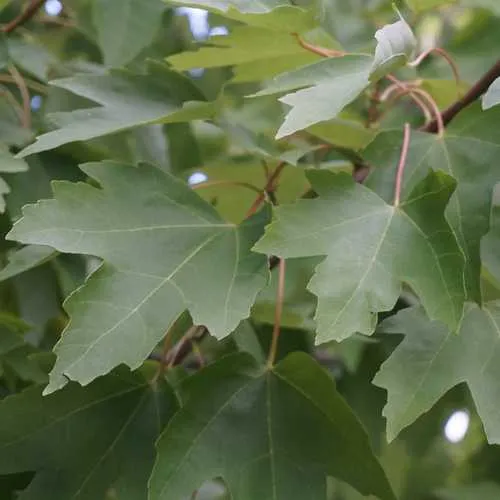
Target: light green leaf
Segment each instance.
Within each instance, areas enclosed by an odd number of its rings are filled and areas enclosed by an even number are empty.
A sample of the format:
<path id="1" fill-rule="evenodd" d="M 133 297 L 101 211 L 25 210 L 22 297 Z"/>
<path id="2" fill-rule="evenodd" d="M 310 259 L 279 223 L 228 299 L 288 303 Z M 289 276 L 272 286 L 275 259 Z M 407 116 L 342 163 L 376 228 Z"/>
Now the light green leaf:
<path id="1" fill-rule="evenodd" d="M 243 64 L 266 60 L 276 58 L 292 58 L 296 56 L 302 56 L 304 50 L 290 34 L 277 32 L 252 26 L 238 26 L 233 29 L 229 35 L 214 37 L 210 40 L 210 45 L 195 51 L 184 52 L 170 56 L 167 60 L 176 70 L 181 71 L 193 68 L 209 68 Z"/>
<path id="2" fill-rule="evenodd" d="M 8 263 L 4 268 L 0 270 L 0 281 L 3 281 L 43 264 L 49 261 L 59 253 L 48 246 L 30 245 L 19 249 L 9 255 L 8 259 Z"/>
<path id="3" fill-rule="evenodd" d="M 34 479 L 20 497 L 24 500 L 93 500 L 104 498 L 106 491 L 112 487 L 120 498 L 131 500 L 147 500 L 147 481 L 154 458 L 154 442 L 176 408 L 176 399 L 164 383 L 154 386 L 140 375 L 132 375 L 123 370 L 100 380 L 85 389 L 73 384 L 62 391 L 48 397 L 43 397 L 40 388 L 36 387 L 0 401 L 0 474 L 10 474 L 23 471 L 37 471 Z"/>
<path id="4" fill-rule="evenodd" d="M 116 67 L 122 66 L 130 61 L 145 47 L 151 44 L 160 26 L 162 15 L 166 5 L 160 0 L 94 0 L 92 4 L 93 21 L 97 32 L 97 41 L 104 55 L 104 61 L 107 66 Z"/>
<path id="5" fill-rule="evenodd" d="M 347 55 L 343 57 L 334 57 L 322 59 L 317 62 L 311 64 L 279 75 L 274 78 L 264 85 L 263 89 L 249 97 L 256 97 L 286 92 L 300 88 L 323 84 L 330 84 L 337 80 L 355 80 L 358 78 L 365 78 L 373 62 L 373 58 L 365 55 Z"/>
<path id="6" fill-rule="evenodd" d="M 440 322 L 431 322 L 420 308 L 407 309 L 384 321 L 380 328 L 382 332 L 394 334 L 405 334 L 405 338 L 377 373 L 373 383 L 388 391 L 388 400 L 383 413 L 387 420 L 387 433 L 389 440 L 393 439 L 406 427 L 427 411 L 450 389 L 460 383 L 466 382 L 472 394 L 478 413 L 482 420 L 488 441 L 493 444 L 500 444 L 500 416 L 498 412 L 497 403 L 500 397 L 500 373 L 498 360 L 496 354 L 500 345 L 500 301 L 486 303 L 481 311 L 475 304 L 468 304 L 457 335 Z"/>
<path id="7" fill-rule="evenodd" d="M 357 332 L 369 335 L 374 331 L 378 312 L 391 310 L 399 297 L 402 282 L 409 284 L 418 295 L 431 317 L 441 320 L 455 329 L 460 321 L 465 295 L 463 275 L 464 259 L 453 233 L 444 219 L 443 212 L 455 187 L 453 180 L 449 176 L 430 174 L 412 193 L 406 202 L 398 207 L 389 206 L 373 192 L 354 182 L 348 174 L 333 174 L 327 171 L 312 171 L 307 176 L 320 198 L 312 200 L 301 200 L 294 204 L 277 208 L 271 225 L 267 227 L 265 235 L 256 245 L 255 250 L 287 258 L 326 255 L 326 259 L 318 266 L 308 288 L 319 298 L 316 319 L 318 329 L 316 343 L 344 339 Z"/>
<path id="8" fill-rule="evenodd" d="M 369 440 L 359 422 L 335 389 L 334 383 L 322 368 L 305 354 L 296 352 L 270 371 L 260 372 L 248 357 L 240 354 L 223 359 L 184 382 L 185 403 L 157 443 L 158 456 L 150 482 L 150 500 L 165 500 L 173 498 L 186 498 L 205 481 L 217 477 L 222 477 L 227 483 L 233 498 L 240 500 L 268 499 L 283 500 L 321 499 L 326 497 L 326 475 L 335 476 L 351 484 L 366 495 L 373 493 L 381 499 L 395 499 L 381 466 L 370 449 Z"/>
<path id="9" fill-rule="evenodd" d="M 102 105 L 92 108 L 51 114 L 50 118 L 59 128 L 37 137 L 36 142 L 20 152 L 21 157 L 52 149 L 71 142 L 88 140 L 97 137 L 114 133 L 147 124 L 180 122 L 208 118 L 216 112 L 213 103 L 189 101 L 204 101 L 203 95 L 188 79 L 170 70 L 158 66 L 154 74 L 146 76 L 117 70 L 105 75 L 84 75 L 53 81 L 52 85 L 62 88 Z"/>
<path id="10" fill-rule="evenodd" d="M 215 0 L 163 0 L 170 4 L 204 9 L 234 20 L 240 21 L 246 24 L 276 31 L 284 31 L 288 33 L 299 32 L 303 32 L 317 27 L 314 15 L 312 11 L 293 6 L 285 0 Z"/>
<path id="11" fill-rule="evenodd" d="M 482 98 L 482 106 L 484 110 L 488 109 L 499 104 L 500 104 L 500 78 L 497 78 L 491 85 L 487 91 Z"/>
<path id="12" fill-rule="evenodd" d="M 377 43 L 373 65 L 370 75 L 370 80 L 377 80 L 386 74 L 391 72 L 398 67 L 406 64 L 413 55 L 417 44 L 417 41 L 411 29 L 404 19 L 400 15 L 400 20 L 392 24 L 387 25 L 376 31 L 375 36 Z"/>
<path id="13" fill-rule="evenodd" d="M 343 74 L 332 78 L 323 83 L 288 94 L 278 100 L 291 107 L 276 135 L 277 139 L 287 136 L 321 122 L 335 118 L 344 108 L 358 97 L 369 85 L 369 72 L 366 68 L 355 65 L 357 69 L 353 74 Z"/>
<path id="14" fill-rule="evenodd" d="M 62 252 L 91 254 L 103 258 L 105 263 L 64 305 L 72 320 L 55 349 L 58 356 L 47 391 L 51 392 L 61 387 L 70 379 L 86 384 L 121 363 L 136 369 L 150 353 L 179 315 L 188 307 L 195 323 L 205 325 L 213 335 L 221 338 L 232 332 L 241 320 L 248 316 L 255 297 L 267 280 L 267 259 L 249 251 L 260 235 L 267 218 L 266 210 L 237 227 L 222 220 L 215 210 L 176 178 L 151 166 L 135 167 L 109 162 L 83 165 L 82 170 L 101 184 L 102 190 L 88 185 L 63 182 L 54 183 L 55 199 L 24 207 L 24 217 L 15 224 L 8 237 L 26 243 L 48 245 Z"/>
<path id="15" fill-rule="evenodd" d="M 500 108 L 495 108 L 483 113 L 477 105 L 462 112 L 447 129 L 443 139 L 435 134 L 427 134 L 415 131 L 412 134 L 407 164 L 403 181 L 402 199 L 411 193 L 417 183 L 427 175 L 429 170 L 443 171 L 455 178 L 457 182 L 457 187 L 444 214 L 453 229 L 466 256 L 466 283 L 469 296 L 473 301 L 480 302 L 481 297 L 479 281 L 480 269 L 480 240 L 488 231 L 493 187 L 500 181 L 500 171 L 496 166 L 500 153 L 500 129 L 497 125 L 500 118 Z M 380 133 L 367 149 L 364 157 L 374 168 L 365 184 L 376 192 L 387 202 L 391 201 L 394 188 L 394 170 L 401 152 L 402 133 L 394 130 Z M 474 176 L 472 182 L 471 172 Z"/>

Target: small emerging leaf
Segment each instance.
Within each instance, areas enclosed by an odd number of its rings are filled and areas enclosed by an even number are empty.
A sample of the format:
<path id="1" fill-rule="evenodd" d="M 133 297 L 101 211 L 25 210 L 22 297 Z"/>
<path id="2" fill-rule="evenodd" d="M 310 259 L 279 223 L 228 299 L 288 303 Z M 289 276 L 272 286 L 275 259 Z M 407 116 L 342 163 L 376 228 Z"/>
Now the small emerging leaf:
<path id="1" fill-rule="evenodd" d="M 407 63 L 413 55 L 417 44 L 416 39 L 411 29 L 404 19 L 400 15 L 400 20 L 392 24 L 387 25 L 377 31 L 375 35 L 377 42 L 373 65 L 370 75 L 370 80 L 377 80 L 386 74 L 391 72 L 398 67 Z"/>

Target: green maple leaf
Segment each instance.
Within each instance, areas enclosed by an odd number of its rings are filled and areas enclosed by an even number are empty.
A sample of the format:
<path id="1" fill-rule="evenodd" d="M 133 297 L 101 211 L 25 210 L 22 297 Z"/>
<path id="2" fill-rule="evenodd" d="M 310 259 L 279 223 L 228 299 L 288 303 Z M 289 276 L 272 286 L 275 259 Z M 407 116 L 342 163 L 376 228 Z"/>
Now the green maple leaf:
<path id="1" fill-rule="evenodd" d="M 27 471 L 35 471 L 36 475 L 26 490 L 19 496 L 19 500 L 95 500 L 103 497 L 112 488 L 119 498 L 130 500 L 146 500 L 147 482 L 154 459 L 154 443 L 166 423 L 176 409 L 176 400 L 172 393 L 164 384 L 154 387 L 139 374 L 129 374 L 125 370 L 108 375 L 85 388 L 72 384 L 56 394 L 44 398 L 38 386 L 0 401 L 0 474 L 10 474 Z"/>
<path id="2" fill-rule="evenodd" d="M 391 310 L 399 296 L 402 282 L 409 284 L 419 296 L 429 314 L 455 328 L 461 318 L 465 292 L 463 278 L 464 259 L 453 233 L 444 219 L 443 213 L 455 185 L 449 176 L 431 174 L 415 188 L 408 200 L 397 208 L 387 204 L 373 192 L 355 183 L 349 175 L 320 171 L 311 171 L 307 176 L 320 198 L 312 200 L 301 200 L 293 205 L 278 207 L 274 213 L 274 220 L 256 246 L 256 250 L 287 258 L 326 255 L 326 259 L 317 267 L 308 288 L 319 298 L 316 319 L 318 328 L 317 343 L 343 339 L 356 332 L 372 334 L 376 324 L 376 312 Z"/>
<path id="3" fill-rule="evenodd" d="M 330 58 L 278 76 L 256 96 L 286 91 L 294 88 L 307 87 L 283 96 L 278 100 L 292 107 L 291 108 L 277 133 L 276 138 L 281 138 L 320 122 L 335 118 L 344 108 L 358 97 L 370 84 L 369 77 L 373 61 L 373 57 L 360 55 L 354 55 L 343 58 Z"/>
<path id="4" fill-rule="evenodd" d="M 387 420 L 387 433 L 390 440 L 394 439 L 400 432 L 433 406 L 448 390 L 460 383 L 466 382 L 470 390 L 479 415 L 482 420 L 488 441 L 496 444 L 500 444 L 500 416 L 498 412 L 498 402 L 500 395 L 500 370 L 496 354 L 500 346 L 500 301 L 493 301 L 483 305 L 482 309 L 471 303 L 467 304 L 457 335 L 441 323 L 430 321 L 420 308 L 407 309 L 384 321 L 379 329 L 384 333 L 397 334 L 405 334 L 405 338 L 383 365 L 372 382 L 388 391 L 388 400 L 383 412 Z"/>
<path id="5" fill-rule="evenodd" d="M 430 134 L 414 131 L 412 135 L 407 164 L 403 181 L 402 197 L 409 196 L 416 184 L 428 174 L 429 170 L 443 171 L 455 178 L 457 182 L 457 187 L 444 214 L 453 229 L 466 256 L 466 282 L 469 298 L 477 302 L 481 302 L 480 281 L 480 240 L 488 231 L 493 188 L 500 179 L 500 171 L 496 166 L 500 151 L 500 130 L 497 125 L 500 118 L 500 108 L 495 108 L 483 113 L 478 106 L 466 110 L 452 122 L 442 138 L 435 134 Z M 367 186 L 374 190 L 386 201 L 391 200 L 394 187 L 394 170 L 400 154 L 402 137 L 401 132 L 394 130 L 380 133 L 366 150 L 364 156 L 371 165 L 375 167 L 366 182 Z"/>
<path id="6" fill-rule="evenodd" d="M 178 179 L 151 166 L 136 167 L 107 162 L 82 166 L 82 170 L 100 183 L 102 190 L 82 183 L 54 182 L 55 199 L 25 207 L 23 218 L 16 223 L 9 236 L 22 242 L 48 245 L 62 252 L 90 254 L 101 257 L 104 263 L 77 292 L 70 296 L 65 305 L 71 320 L 55 350 L 58 356 L 47 391 L 58 389 L 69 379 L 85 384 L 123 362 L 133 368 L 138 367 L 185 308 L 189 309 L 195 323 L 205 325 L 218 339 L 226 336 L 248 315 L 256 295 L 266 283 L 268 274 L 266 257 L 249 252 L 251 247 L 260 235 L 268 216 L 265 210 L 238 227 L 222 220 L 215 210 Z"/>
<path id="7" fill-rule="evenodd" d="M 48 150 L 76 141 L 83 141 L 145 125 L 159 123 L 173 123 L 208 118 L 216 112 L 213 103 L 206 103 L 203 95 L 187 78 L 159 64 L 150 64 L 150 75 L 134 74 L 125 70 L 112 70 L 109 74 L 99 75 L 83 75 L 51 81 L 51 85 L 64 89 L 101 105 L 87 109 L 80 109 L 69 112 L 50 113 L 48 117 L 58 128 L 38 136 L 35 143 L 27 147 L 18 154 L 22 157 Z"/>
<path id="8" fill-rule="evenodd" d="M 247 355 L 239 354 L 219 361 L 186 381 L 183 390 L 185 397 L 183 408 L 179 411 L 161 437 L 157 445 L 158 456 L 150 481 L 150 500 L 165 500 L 173 498 L 186 498 L 205 481 L 217 477 L 223 477 L 234 499 L 241 500 L 297 500 L 326 498 L 326 476 L 331 475 L 348 482 L 364 494 L 374 494 L 383 499 L 393 499 L 394 495 L 382 469 L 370 447 L 368 438 L 360 423 L 336 391 L 333 381 L 321 367 L 304 353 L 294 353 L 270 371 L 261 372 Z"/>

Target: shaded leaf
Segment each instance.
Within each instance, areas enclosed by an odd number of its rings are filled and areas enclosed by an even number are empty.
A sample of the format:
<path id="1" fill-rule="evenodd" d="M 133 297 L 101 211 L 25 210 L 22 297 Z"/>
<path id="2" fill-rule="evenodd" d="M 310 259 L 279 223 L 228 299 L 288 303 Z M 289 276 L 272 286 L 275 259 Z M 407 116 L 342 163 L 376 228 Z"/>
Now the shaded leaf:
<path id="1" fill-rule="evenodd" d="M 25 161 L 18 159 L 14 158 L 10 153 L 7 148 L 0 146 L 0 172 L 9 174 L 14 173 L 23 172 L 28 170 L 28 166 Z M 4 196 L 10 193 L 10 188 L 8 184 L 0 176 L 0 213 L 5 212 L 6 204 Z"/>
<path id="2" fill-rule="evenodd" d="M 500 375 L 497 354 L 500 343 L 500 301 L 494 301 L 484 305 L 482 310 L 470 302 L 466 307 L 457 335 L 440 322 L 431 322 L 420 308 L 407 309 L 384 321 L 379 329 L 383 332 L 394 334 L 405 334 L 405 338 L 381 368 L 372 382 L 388 391 L 388 402 L 384 409 L 384 415 L 387 420 L 387 435 L 390 440 L 394 439 L 400 431 L 412 423 L 421 415 L 429 410 L 447 391 L 459 383 L 466 382 L 469 387 L 479 415 L 482 420 L 488 441 L 496 444 L 500 443 L 500 420 L 497 408 L 497 402 L 500 395 Z"/>
<path id="3" fill-rule="evenodd" d="M 102 190 L 85 184 L 54 183 L 55 199 L 25 207 L 23 218 L 14 225 L 9 237 L 27 243 L 49 245 L 62 252 L 96 255 L 104 259 L 104 265 L 97 270 L 82 288 L 70 296 L 65 306 L 72 320 L 55 350 L 58 356 L 47 392 L 60 388 L 70 379 L 85 384 L 121 363 L 137 368 L 161 339 L 165 332 L 185 308 L 189 308 L 195 324 L 205 325 L 211 333 L 219 338 L 226 336 L 248 315 L 256 294 L 265 285 L 268 275 L 266 258 L 251 253 L 250 249 L 260 235 L 268 217 L 265 210 L 239 227 L 224 221 L 210 205 L 202 200 L 185 185 L 174 177 L 150 166 L 138 168 L 111 162 L 84 165 L 82 170 L 101 184 Z"/>
<path id="4" fill-rule="evenodd" d="M 4 268 L 0 270 L 0 281 L 3 281 L 47 262 L 56 256 L 57 252 L 53 249 L 46 246 L 30 245 L 17 250 L 10 254 L 8 263 Z"/>
<path id="5" fill-rule="evenodd" d="M 428 174 L 429 170 L 443 171 L 455 178 L 457 182 L 457 189 L 451 198 L 445 214 L 466 256 L 466 282 L 469 298 L 480 303 L 481 297 L 479 281 L 480 269 L 480 240 L 488 231 L 493 187 L 500 181 L 500 172 L 496 165 L 500 152 L 500 130 L 496 125 L 500 117 L 500 109 L 496 108 L 483 113 L 477 105 L 460 114 L 447 129 L 442 138 L 435 134 L 427 134 L 416 131 L 412 132 L 409 154 L 403 182 L 402 199 L 409 195 L 418 183 Z M 402 132 L 394 130 L 380 133 L 366 150 L 364 157 L 374 168 L 365 184 L 376 192 L 387 202 L 391 201 L 394 188 L 394 171 L 400 154 L 402 139 Z"/>
<path id="6" fill-rule="evenodd" d="M 160 0 L 95 0 L 92 4 L 93 14 L 93 20 L 96 30 L 98 43 L 104 55 L 104 61 L 107 66 L 117 67 L 122 66 L 133 59 L 144 48 L 151 44 L 160 26 L 162 15 L 166 5 Z"/>
<path id="7" fill-rule="evenodd" d="M 103 498 L 108 488 L 113 487 L 120 498 L 125 492 L 127 500 L 147 500 L 146 484 L 154 459 L 154 442 L 176 408 L 175 398 L 170 390 L 163 384 L 154 387 L 139 374 L 131 374 L 121 371 L 103 378 L 85 389 L 73 384 L 58 393 L 45 398 L 41 394 L 41 389 L 36 387 L 0 401 L 0 474 L 9 474 L 29 470 L 38 472 L 29 486 L 19 497 L 23 500 L 66 500 L 70 498 L 78 500 Z"/>
<path id="8" fill-rule="evenodd" d="M 156 74 L 145 76 L 117 70 L 105 75 L 84 75 L 52 81 L 52 85 L 62 88 L 102 105 L 92 108 L 51 114 L 50 118 L 59 128 L 37 137 L 36 142 L 21 151 L 20 156 L 25 156 L 52 149 L 67 143 L 86 140 L 143 125 L 157 123 L 169 123 L 208 118 L 214 114 L 214 107 L 212 103 L 189 101 L 205 101 L 203 95 L 188 79 L 170 70 L 157 66 Z"/>
<path id="9" fill-rule="evenodd" d="M 337 393 L 333 381 L 308 355 L 295 353 L 271 370 L 260 374 L 250 358 L 241 354 L 221 360 L 186 381 L 184 386 L 185 404 L 158 441 L 158 457 L 150 482 L 150 500 L 161 500 L 186 497 L 206 480 L 221 476 L 226 481 L 233 497 L 239 500 L 270 499 L 297 500 L 326 498 L 326 475 L 333 475 L 350 483 L 365 494 L 373 493 L 386 500 L 394 497 L 383 470 L 371 451 L 368 439 L 362 427 L 347 405 Z"/>
<path id="10" fill-rule="evenodd" d="M 435 493 L 436 498 L 443 500 L 475 500 L 479 499 L 484 500 L 495 500 L 500 498 L 500 485 L 492 482 L 481 483 L 459 486 L 440 490 Z"/>
<path id="11" fill-rule="evenodd" d="M 343 339 L 357 332 L 370 335 L 374 330 L 378 312 L 391 310 L 399 297 L 402 282 L 409 284 L 419 296 L 425 308 L 432 317 L 444 321 L 453 329 L 459 324 L 465 295 L 463 279 L 464 259 L 453 233 L 442 215 L 456 184 L 449 176 L 430 174 L 412 193 L 406 202 L 396 207 L 387 204 L 369 189 L 355 183 L 349 175 L 314 170 L 307 175 L 320 198 L 313 200 L 301 200 L 292 205 L 279 207 L 275 210 L 272 224 L 266 228 L 266 234 L 256 245 L 255 250 L 287 258 L 326 255 L 326 259 L 316 268 L 316 272 L 308 287 L 318 298 L 316 318 L 318 329 L 316 343 Z"/>

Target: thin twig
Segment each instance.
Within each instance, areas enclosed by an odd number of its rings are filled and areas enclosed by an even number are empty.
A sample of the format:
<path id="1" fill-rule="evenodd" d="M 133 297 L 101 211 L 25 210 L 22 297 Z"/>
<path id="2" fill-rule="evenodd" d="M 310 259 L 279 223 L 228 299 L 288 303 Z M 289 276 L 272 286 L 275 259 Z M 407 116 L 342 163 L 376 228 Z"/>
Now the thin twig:
<path id="1" fill-rule="evenodd" d="M 399 162 L 397 170 L 395 186 L 394 205 L 396 207 L 398 207 L 400 203 L 400 198 L 401 194 L 403 177 L 404 171 L 407 161 L 409 149 L 411 134 L 411 129 L 409 123 L 405 123 L 404 128 L 404 134 L 402 148 Z"/>
<path id="2" fill-rule="evenodd" d="M 431 110 L 427 106 L 414 92 L 414 87 L 409 87 L 405 89 L 401 89 L 395 85 L 390 87 L 395 90 L 387 94 L 388 96 L 393 98 L 389 102 L 393 104 L 403 97 L 406 96 L 410 97 L 412 100 L 422 112 L 424 116 L 426 125 L 432 120 L 433 114 Z"/>
<path id="3" fill-rule="evenodd" d="M 285 290 L 285 280 L 286 268 L 285 259 L 280 258 L 278 268 L 278 285 L 276 299 L 275 315 L 271 343 L 268 357 L 267 366 L 270 370 L 275 363 L 277 354 L 279 337 L 281 329 L 281 322 Z"/>
<path id="4" fill-rule="evenodd" d="M 6 99 L 11 105 L 18 117 L 21 124 L 22 126 L 24 118 L 24 113 L 23 109 L 21 105 L 17 100 L 15 96 L 7 89 L 2 87 L 1 89 L 0 87 L 0 95 L 4 96 Z"/>
<path id="5" fill-rule="evenodd" d="M 45 2 L 45 0 L 31 0 L 30 4 L 28 5 L 26 9 L 22 12 L 14 19 L 0 28 L 2 32 L 7 34 L 10 33 L 23 24 L 32 18 Z"/>
<path id="6" fill-rule="evenodd" d="M 461 92 L 461 81 L 459 72 L 458 67 L 452 57 L 448 53 L 448 52 L 441 48 L 435 47 L 425 51 L 421 54 L 413 61 L 409 63 L 409 66 L 414 67 L 418 67 L 430 54 L 435 53 L 439 55 L 445 59 L 449 64 L 452 70 L 457 86 L 458 95 L 460 98 Z"/>
<path id="7" fill-rule="evenodd" d="M 441 120 L 444 126 L 448 125 L 463 109 L 467 107 L 483 95 L 494 81 L 500 76 L 500 59 L 469 89 L 469 90 L 463 97 L 459 99 L 441 113 Z M 425 132 L 436 133 L 439 129 L 439 125 L 438 120 L 434 120 L 430 123 L 421 129 Z"/>
<path id="8" fill-rule="evenodd" d="M 8 67 L 9 73 L 10 73 L 18 88 L 22 99 L 23 107 L 23 117 L 22 124 L 24 128 L 31 128 L 31 100 L 29 90 L 23 77 L 14 65 L 10 64 Z"/>
<path id="9" fill-rule="evenodd" d="M 46 94 L 47 92 L 47 88 L 43 85 L 33 80 L 24 77 L 24 81 L 25 81 L 27 87 L 41 94 Z M 0 74 L 0 82 L 11 83 L 16 83 L 15 79 L 10 75 L 4 74 Z"/>
<path id="10" fill-rule="evenodd" d="M 270 193 L 274 193 L 276 189 L 276 184 L 282 172 L 286 165 L 286 162 L 280 162 L 269 178 L 263 192 L 261 192 L 247 212 L 245 219 L 255 214 L 265 200 L 266 195 L 270 196 Z"/>

